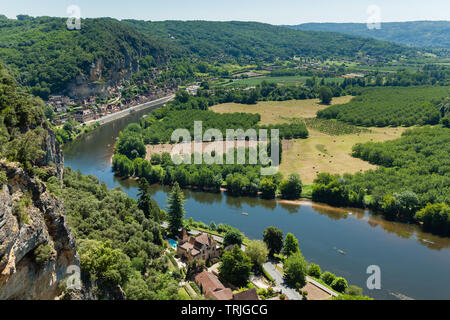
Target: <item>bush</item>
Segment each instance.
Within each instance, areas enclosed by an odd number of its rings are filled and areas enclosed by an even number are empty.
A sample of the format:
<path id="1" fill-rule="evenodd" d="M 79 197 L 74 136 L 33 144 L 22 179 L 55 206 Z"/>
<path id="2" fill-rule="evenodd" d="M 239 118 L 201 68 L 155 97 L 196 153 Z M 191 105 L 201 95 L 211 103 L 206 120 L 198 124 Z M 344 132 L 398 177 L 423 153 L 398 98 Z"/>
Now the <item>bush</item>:
<path id="1" fill-rule="evenodd" d="M 337 291 L 343 293 L 348 287 L 347 281 L 343 278 L 342 277 L 338 277 L 334 279 L 331 285 L 332 288 Z"/>
<path id="2" fill-rule="evenodd" d="M 320 278 L 322 274 L 322 272 L 319 265 L 313 263 L 309 265 L 308 270 L 308 275 L 309 275 L 316 278 Z"/>
<path id="3" fill-rule="evenodd" d="M 53 249 L 50 245 L 46 244 L 41 244 L 36 248 L 34 252 L 35 260 L 37 263 L 42 264 L 51 260 L 53 255 Z"/>
<path id="4" fill-rule="evenodd" d="M 359 287 L 354 285 L 350 285 L 345 291 L 345 292 L 347 295 L 358 296 L 362 296 L 363 294 L 363 289 Z"/>
<path id="5" fill-rule="evenodd" d="M 0 186 L 4 185 L 8 183 L 8 178 L 7 180 L 6 172 L 2 171 L 0 171 Z"/>
<path id="6" fill-rule="evenodd" d="M 224 237 L 223 246 L 226 247 L 230 245 L 238 245 L 239 247 L 241 246 L 243 241 L 243 237 L 241 233 L 238 230 L 234 229 L 236 230 L 231 230 L 226 233 Z"/>
<path id="7" fill-rule="evenodd" d="M 321 275 L 321 279 L 328 285 L 331 285 L 336 278 L 336 276 L 330 272 L 327 271 Z"/>
<path id="8" fill-rule="evenodd" d="M 306 261 L 300 252 L 298 252 L 287 258 L 284 264 L 284 277 L 286 278 L 287 282 L 294 286 L 299 287 L 303 287 L 306 283 L 307 265 Z"/>

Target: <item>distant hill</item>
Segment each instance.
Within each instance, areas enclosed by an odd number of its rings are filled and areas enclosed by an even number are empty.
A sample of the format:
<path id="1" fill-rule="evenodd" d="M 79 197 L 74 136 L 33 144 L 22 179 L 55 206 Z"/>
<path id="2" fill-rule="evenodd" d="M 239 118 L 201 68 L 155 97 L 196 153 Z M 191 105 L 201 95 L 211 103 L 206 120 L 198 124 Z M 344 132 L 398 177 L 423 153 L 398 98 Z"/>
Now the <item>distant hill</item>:
<path id="1" fill-rule="evenodd" d="M 32 93 L 46 99 L 49 94 L 73 92 L 103 92 L 105 85 L 126 78 L 138 71 L 155 67 L 163 69 L 175 59 L 193 59 L 199 61 L 242 63 L 272 62 L 278 59 L 289 59 L 296 55 L 322 58 L 370 56 L 383 60 L 402 55 L 414 55 L 415 51 L 409 48 L 391 43 L 348 35 L 294 30 L 262 23 L 248 22 L 168 21 L 162 22 L 150 22 L 131 20 L 119 20 L 108 18 L 82 19 L 81 30 L 66 30 L 66 18 L 18 16 L 17 20 L 0 15 L 0 61 L 4 63 L 19 82 L 31 89 Z"/>
<path id="2" fill-rule="evenodd" d="M 412 50 L 395 44 L 359 37 L 319 32 L 296 31 L 281 27 L 268 24 L 253 22 L 244 22 L 176 21 L 151 22 L 131 20 L 123 20 L 145 34 L 158 37 L 162 40 L 169 40 L 174 44 L 180 46 L 188 53 L 205 58 L 213 58 L 217 60 L 229 58 L 245 62 L 250 60 L 273 61 L 279 58 L 291 58 L 296 55 L 322 57 L 355 57 L 359 55 L 368 55 L 380 58 L 387 58 L 400 54 L 404 55 L 413 54 Z"/>
<path id="3" fill-rule="evenodd" d="M 381 23 L 381 29 L 368 29 L 366 23 L 309 23 L 286 27 L 298 30 L 311 31 L 340 32 L 340 33 L 365 37 L 369 37 L 380 40 L 393 42 L 398 44 L 417 47 L 432 48 L 450 48 L 450 21 L 416 21 L 412 22 L 399 22 Z"/>
<path id="4" fill-rule="evenodd" d="M 137 70 L 139 66 L 139 59 L 149 56 L 148 60 L 155 64 L 164 62 L 167 58 L 167 49 L 160 43 L 137 31 L 127 24 L 114 19 L 83 19 L 80 30 L 69 31 L 66 26 L 66 18 L 41 17 L 35 18 L 27 16 L 22 16 L 17 20 L 0 16 L 0 61 L 4 62 L 21 84 L 31 87 L 34 94 L 45 98 L 48 94 L 63 91 L 77 79 L 78 83 L 94 82 L 101 83 L 120 78 Z"/>

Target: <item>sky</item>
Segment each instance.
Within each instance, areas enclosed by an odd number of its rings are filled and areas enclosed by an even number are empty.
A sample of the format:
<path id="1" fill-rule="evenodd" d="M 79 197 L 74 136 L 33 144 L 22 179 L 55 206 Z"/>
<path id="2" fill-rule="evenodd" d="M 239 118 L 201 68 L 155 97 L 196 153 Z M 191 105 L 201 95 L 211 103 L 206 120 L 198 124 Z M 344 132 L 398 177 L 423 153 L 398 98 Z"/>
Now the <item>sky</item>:
<path id="1" fill-rule="evenodd" d="M 69 16 L 66 9 L 71 5 L 77 5 L 80 9 L 82 18 L 103 17 L 111 17 L 119 19 L 132 19 L 157 21 L 164 20 L 201 20 L 224 21 L 236 20 L 245 21 L 256 21 L 274 24 L 297 24 L 309 22 L 361 22 L 365 23 L 374 18 L 381 22 L 427 20 L 450 20 L 450 0 L 307 0 L 180 0 L 0 0 L 0 13 L 14 19 L 19 14 L 27 14 L 31 16 L 53 16 L 64 17 Z M 379 10 L 369 11 L 368 7 L 376 5 Z M 379 19 L 375 17 L 379 14 Z"/>

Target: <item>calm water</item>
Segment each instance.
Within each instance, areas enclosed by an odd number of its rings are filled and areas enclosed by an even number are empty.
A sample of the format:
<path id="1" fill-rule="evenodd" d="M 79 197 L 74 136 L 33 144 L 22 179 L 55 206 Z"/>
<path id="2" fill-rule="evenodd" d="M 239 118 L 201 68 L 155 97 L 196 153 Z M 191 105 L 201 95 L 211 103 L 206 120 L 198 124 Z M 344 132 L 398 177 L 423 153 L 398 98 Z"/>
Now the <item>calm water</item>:
<path id="1" fill-rule="evenodd" d="M 305 201 L 300 205 L 243 197 L 232 197 L 225 194 L 214 194 L 185 190 L 187 218 L 205 222 L 226 223 L 238 228 L 251 239 L 260 239 L 265 228 L 272 225 L 281 229 L 284 233 L 291 232 L 299 239 L 301 250 L 308 261 L 319 264 L 323 269 L 344 277 L 351 283 L 364 288 L 365 294 L 381 299 L 393 299 L 408 297 L 418 299 L 450 299 L 450 238 L 443 238 L 421 232 L 416 226 L 386 221 L 379 216 L 370 214 L 362 210 L 350 209 L 344 210 Z M 141 111 L 103 126 L 89 135 L 66 147 L 65 154 L 65 165 L 86 174 L 93 174 L 106 183 L 110 188 L 120 185 L 129 196 L 136 198 L 137 192 L 137 182 L 115 178 L 111 170 L 111 158 L 115 140 L 119 132 L 129 123 L 134 122 L 148 111 Z M 381 269 L 381 290 L 366 290 L 366 270 L 369 265 L 378 265 Z M 160 186 L 153 186 L 154 199 L 165 209 L 168 189 Z M 249 216 L 243 216 L 241 212 L 247 212 Z M 346 255 L 340 254 L 338 250 L 344 251 Z"/>

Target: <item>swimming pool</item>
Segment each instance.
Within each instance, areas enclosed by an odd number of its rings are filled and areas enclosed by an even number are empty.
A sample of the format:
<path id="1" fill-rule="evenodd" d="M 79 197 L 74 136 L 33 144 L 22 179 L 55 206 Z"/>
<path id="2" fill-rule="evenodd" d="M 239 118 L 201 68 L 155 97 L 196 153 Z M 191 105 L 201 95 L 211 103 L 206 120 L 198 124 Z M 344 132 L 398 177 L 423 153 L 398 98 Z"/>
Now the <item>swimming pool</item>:
<path id="1" fill-rule="evenodd" d="M 177 241 L 173 239 L 168 239 L 169 244 L 173 247 L 172 248 L 176 250 L 177 248 Z"/>

